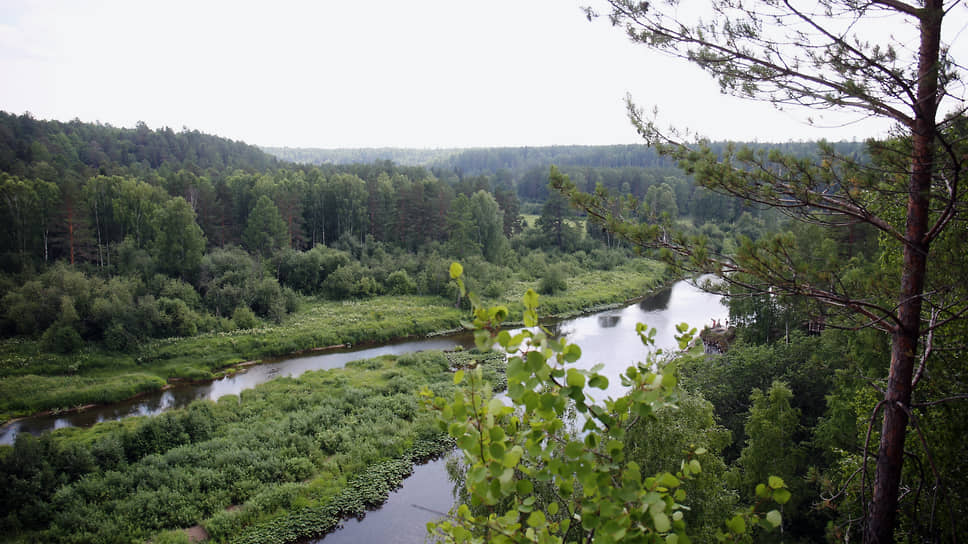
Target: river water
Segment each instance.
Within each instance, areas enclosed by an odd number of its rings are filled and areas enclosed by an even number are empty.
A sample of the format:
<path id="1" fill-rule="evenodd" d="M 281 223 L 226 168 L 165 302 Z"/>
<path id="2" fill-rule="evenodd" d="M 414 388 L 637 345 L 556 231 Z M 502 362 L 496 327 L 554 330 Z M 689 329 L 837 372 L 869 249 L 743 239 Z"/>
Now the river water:
<path id="1" fill-rule="evenodd" d="M 635 332 L 636 324 L 640 322 L 657 329 L 655 339 L 657 348 L 667 350 L 676 348 L 675 325 L 683 322 L 700 329 L 714 319 L 724 321 L 728 313 L 719 296 L 704 292 L 685 281 L 681 281 L 631 305 L 559 322 L 549 326 L 552 332 L 563 335 L 582 348 L 582 356 L 576 364 L 585 369 L 603 362 L 602 373 L 609 378 L 609 389 L 596 395 L 598 400 L 605 395 L 617 396 L 622 390 L 618 377 L 628 365 L 645 360 L 648 354 Z M 24 418 L 0 428 L 0 444 L 11 444 L 19 432 L 39 433 L 67 426 L 89 426 L 99 422 L 139 415 L 152 415 L 184 406 L 197 399 L 217 399 L 224 395 L 235 394 L 280 376 L 297 376 L 312 370 L 340 368 L 350 361 L 384 355 L 473 345 L 472 335 L 463 334 L 429 339 L 402 342 L 358 350 L 344 350 L 265 363 L 251 367 L 245 372 L 203 384 L 184 385 L 117 404 L 92 408 L 79 413 Z M 363 520 L 348 519 L 343 527 L 315 542 L 326 544 L 345 542 L 386 542 L 419 543 L 425 540 L 425 525 L 452 506 L 451 486 L 447 479 L 444 460 L 437 460 L 415 467 L 414 472 L 380 509 L 368 513 Z"/>
<path id="2" fill-rule="evenodd" d="M 472 334 L 459 334 L 426 339 L 393 343 L 370 348 L 330 351 L 320 355 L 306 356 L 269 362 L 249 367 L 243 372 L 207 383 L 178 385 L 168 390 L 155 392 L 119 403 L 92 407 L 83 411 L 51 415 L 32 416 L 15 421 L 0 428 L 0 444 L 12 444 L 18 433 L 25 432 L 36 434 L 70 426 L 90 426 L 100 422 L 121 419 L 132 416 L 156 415 L 167 410 L 184 407 L 198 399 L 216 400 L 225 395 L 235 394 L 280 376 L 296 377 L 307 371 L 340 368 L 350 361 L 371 358 L 383 355 L 394 355 L 425 350 L 449 349 L 459 345 L 470 348 L 474 344 Z"/>
<path id="3" fill-rule="evenodd" d="M 655 343 L 657 348 L 668 350 L 677 348 L 675 325 L 684 322 L 698 329 L 714 320 L 725 321 L 728 311 L 720 302 L 720 297 L 701 291 L 683 280 L 672 286 L 629 306 L 562 321 L 550 327 L 552 331 L 564 335 L 582 348 L 582 357 L 574 364 L 587 369 L 601 362 L 605 365 L 601 373 L 609 378 L 609 389 L 594 396 L 600 400 L 604 395 L 617 396 L 622 390 L 618 376 L 630 365 L 646 359 L 648 354 L 635 330 L 636 324 L 640 322 L 656 329 Z M 414 472 L 380 509 L 368 513 L 363 520 L 348 519 L 342 527 L 311 544 L 339 544 L 387 542 L 417 544 L 427 541 L 426 523 L 437 519 L 453 505 L 452 486 L 448 480 L 444 460 L 438 460 L 416 467 Z"/>

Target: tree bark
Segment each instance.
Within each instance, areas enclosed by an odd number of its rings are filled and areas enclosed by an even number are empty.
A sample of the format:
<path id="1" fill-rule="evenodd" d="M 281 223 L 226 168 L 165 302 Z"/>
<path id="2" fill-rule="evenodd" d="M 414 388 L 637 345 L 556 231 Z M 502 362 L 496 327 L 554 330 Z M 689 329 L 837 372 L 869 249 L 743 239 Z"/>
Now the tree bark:
<path id="1" fill-rule="evenodd" d="M 916 116 L 912 131 L 912 165 L 909 180 L 905 240 L 898 308 L 898 324 L 892 336 L 891 361 L 885 398 L 884 414 L 876 470 L 873 498 L 865 538 L 866 542 L 879 544 L 893 542 L 903 464 L 905 438 L 912 393 L 912 381 L 920 336 L 922 301 L 927 266 L 930 192 L 934 166 L 941 23 L 943 14 L 942 0 L 927 0 L 921 14 L 921 39 L 919 56 Z"/>

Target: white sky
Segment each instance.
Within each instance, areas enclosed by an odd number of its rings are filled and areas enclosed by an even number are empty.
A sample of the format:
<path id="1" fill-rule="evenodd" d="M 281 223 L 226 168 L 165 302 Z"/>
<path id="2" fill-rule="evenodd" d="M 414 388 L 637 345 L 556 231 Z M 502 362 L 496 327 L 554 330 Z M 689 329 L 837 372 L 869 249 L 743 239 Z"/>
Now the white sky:
<path id="1" fill-rule="evenodd" d="M 884 133 L 888 126 L 863 123 L 832 129 L 811 128 L 801 118 L 763 104 L 720 95 L 716 82 L 695 68 L 629 43 L 621 31 L 600 20 L 589 24 L 579 7 L 590 0 L 465 0 L 273 1 L 1 0 L 0 15 L 0 109 L 17 114 L 29 111 L 38 119 L 97 121 L 127 128 L 142 120 L 151 128 L 194 129 L 258 145 L 301 147 L 448 147 L 640 143 L 626 117 L 623 99 L 627 92 L 646 110 L 658 105 L 662 121 L 717 139 L 764 141 L 861 138 Z"/>

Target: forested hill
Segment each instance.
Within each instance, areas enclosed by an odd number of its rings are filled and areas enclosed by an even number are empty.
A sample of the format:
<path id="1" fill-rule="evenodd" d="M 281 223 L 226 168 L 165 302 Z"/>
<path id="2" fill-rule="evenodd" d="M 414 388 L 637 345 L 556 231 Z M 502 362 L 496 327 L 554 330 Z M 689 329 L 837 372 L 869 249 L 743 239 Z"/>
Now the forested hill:
<path id="1" fill-rule="evenodd" d="M 400 165 L 419 166 L 457 172 L 463 175 L 492 174 L 503 169 L 516 173 L 529 169 L 551 165 L 602 168 L 643 167 L 647 168 L 664 167 L 674 167 L 673 163 L 661 157 L 653 150 L 643 145 L 619 145 L 585 146 L 566 146 L 469 148 L 416 149 L 404 148 L 350 148 L 344 149 L 282 148 L 264 147 L 264 151 L 286 161 L 316 165 L 366 163 L 388 160 Z"/>
<path id="2" fill-rule="evenodd" d="M 194 131 L 176 132 L 169 128 L 151 130 L 142 122 L 134 129 L 82 122 L 76 119 L 68 122 L 38 120 L 27 114 L 17 116 L 0 110 L 0 171 L 19 176 L 53 181 L 68 178 L 82 180 L 94 175 L 135 175 L 158 169 L 178 170 L 184 169 L 198 173 L 207 170 L 241 169 L 247 171 L 264 171 L 277 166 L 279 161 L 254 146 Z"/>
<path id="3" fill-rule="evenodd" d="M 264 151 L 286 161 L 318 165 L 331 164 L 335 165 L 389 161 L 402 165 L 427 167 L 438 171 L 455 172 L 461 175 L 492 175 L 504 170 L 517 179 L 523 172 L 537 168 L 545 169 L 552 164 L 562 167 L 593 168 L 633 168 L 666 169 L 676 168 L 674 162 L 644 145 L 632 145 L 568 146 L 423 149 L 395 148 L 357 148 L 335 149 L 263 147 Z M 774 148 L 797 155 L 808 155 L 816 152 L 816 142 L 790 142 L 779 144 L 754 143 L 746 145 Z M 857 142 L 839 142 L 834 145 L 840 153 L 851 155 L 863 153 L 864 144 Z M 715 153 L 729 144 L 717 141 L 710 146 Z"/>

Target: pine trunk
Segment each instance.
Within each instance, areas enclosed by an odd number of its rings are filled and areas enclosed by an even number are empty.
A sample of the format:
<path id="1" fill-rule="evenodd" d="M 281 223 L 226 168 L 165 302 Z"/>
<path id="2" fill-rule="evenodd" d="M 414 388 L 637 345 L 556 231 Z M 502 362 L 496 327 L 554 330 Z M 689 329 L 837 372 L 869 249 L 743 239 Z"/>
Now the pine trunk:
<path id="1" fill-rule="evenodd" d="M 912 165 L 909 181 L 905 239 L 900 290 L 898 304 L 898 325 L 892 336 L 891 361 L 884 401 L 882 430 L 877 460 L 873 499 L 865 541 L 880 544 L 893 542 L 903 465 L 904 449 L 912 392 L 913 371 L 918 358 L 918 345 L 921 334 L 921 315 L 929 245 L 926 239 L 930 223 L 929 211 L 931 183 L 934 171 L 934 160 L 940 44 L 940 31 L 943 11 L 942 0 L 928 0 L 922 13 L 919 59 L 919 76 L 915 124 L 912 130 Z"/>

